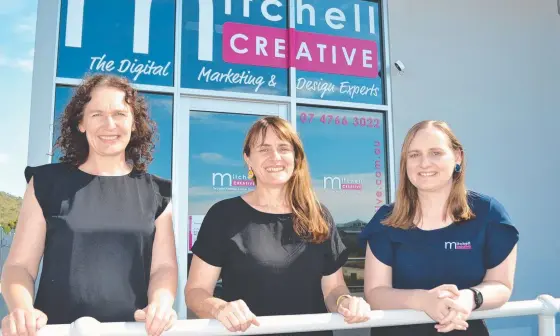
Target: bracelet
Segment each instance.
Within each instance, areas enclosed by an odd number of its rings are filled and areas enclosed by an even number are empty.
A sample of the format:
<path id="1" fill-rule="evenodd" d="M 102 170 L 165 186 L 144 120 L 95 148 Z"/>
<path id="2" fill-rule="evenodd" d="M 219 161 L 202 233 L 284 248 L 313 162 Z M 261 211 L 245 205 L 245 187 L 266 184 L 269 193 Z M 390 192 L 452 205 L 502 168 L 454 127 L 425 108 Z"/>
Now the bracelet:
<path id="1" fill-rule="evenodd" d="M 340 303 L 342 300 L 342 299 L 346 298 L 350 298 L 351 296 L 347 294 L 343 294 L 345 295 L 340 295 L 337 300 L 336 303 L 336 307 L 338 308 Z"/>

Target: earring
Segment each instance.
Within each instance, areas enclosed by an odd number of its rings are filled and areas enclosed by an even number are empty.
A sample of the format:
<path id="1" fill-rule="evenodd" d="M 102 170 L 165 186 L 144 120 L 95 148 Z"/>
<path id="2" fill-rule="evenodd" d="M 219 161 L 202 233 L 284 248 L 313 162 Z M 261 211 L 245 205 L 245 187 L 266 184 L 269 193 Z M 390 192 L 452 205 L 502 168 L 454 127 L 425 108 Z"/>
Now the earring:
<path id="1" fill-rule="evenodd" d="M 249 167 L 248 173 L 248 177 L 249 179 L 253 179 L 254 175 L 254 173 L 252 169 L 250 168 Z"/>
<path id="2" fill-rule="evenodd" d="M 460 164 L 457 163 L 455 166 L 455 167 L 454 171 L 458 173 L 461 172 L 462 168 Z"/>

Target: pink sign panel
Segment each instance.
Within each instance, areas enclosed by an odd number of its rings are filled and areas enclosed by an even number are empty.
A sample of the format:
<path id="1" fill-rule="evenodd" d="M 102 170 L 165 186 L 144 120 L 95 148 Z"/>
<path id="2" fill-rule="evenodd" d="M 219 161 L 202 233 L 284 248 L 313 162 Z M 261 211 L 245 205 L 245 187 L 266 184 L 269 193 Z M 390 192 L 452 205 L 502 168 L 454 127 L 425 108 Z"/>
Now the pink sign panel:
<path id="1" fill-rule="evenodd" d="M 229 63 L 278 68 L 287 68 L 291 65 L 300 70 L 325 73 L 374 78 L 378 76 L 378 49 L 375 41 L 366 40 L 290 30 L 268 27 L 228 22 L 223 25 L 223 60 Z"/>
<path id="2" fill-rule="evenodd" d="M 288 68 L 288 51 L 289 47 L 287 43 L 287 31 L 284 29 L 228 22 L 223 25 L 223 58 L 225 62 L 237 64 L 243 64 L 268 67 L 281 68 Z"/>

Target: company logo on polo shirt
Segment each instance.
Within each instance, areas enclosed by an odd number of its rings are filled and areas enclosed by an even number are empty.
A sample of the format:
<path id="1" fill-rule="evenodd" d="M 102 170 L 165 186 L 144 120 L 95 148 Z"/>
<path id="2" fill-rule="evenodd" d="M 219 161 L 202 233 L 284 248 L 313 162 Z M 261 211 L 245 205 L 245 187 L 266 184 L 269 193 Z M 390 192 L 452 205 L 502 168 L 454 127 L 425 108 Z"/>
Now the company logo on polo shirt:
<path id="1" fill-rule="evenodd" d="M 467 242 L 445 242 L 445 249 L 454 250 L 470 250 L 472 249 L 471 242 L 469 241 Z"/>

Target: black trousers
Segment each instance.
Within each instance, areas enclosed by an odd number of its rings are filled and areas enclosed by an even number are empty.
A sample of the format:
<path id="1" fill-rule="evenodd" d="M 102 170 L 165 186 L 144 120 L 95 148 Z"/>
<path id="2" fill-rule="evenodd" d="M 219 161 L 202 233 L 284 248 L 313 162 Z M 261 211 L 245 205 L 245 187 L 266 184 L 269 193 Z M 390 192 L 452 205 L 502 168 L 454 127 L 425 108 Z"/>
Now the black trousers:
<path id="1" fill-rule="evenodd" d="M 447 333 L 439 333 L 435 327 L 435 323 L 426 324 L 410 325 L 401 326 L 381 327 L 372 328 L 370 332 L 370 336 L 445 336 L 489 336 L 489 332 L 484 321 L 482 320 L 470 320 L 466 322 L 470 325 L 465 331 L 459 330 L 453 330 Z"/>

